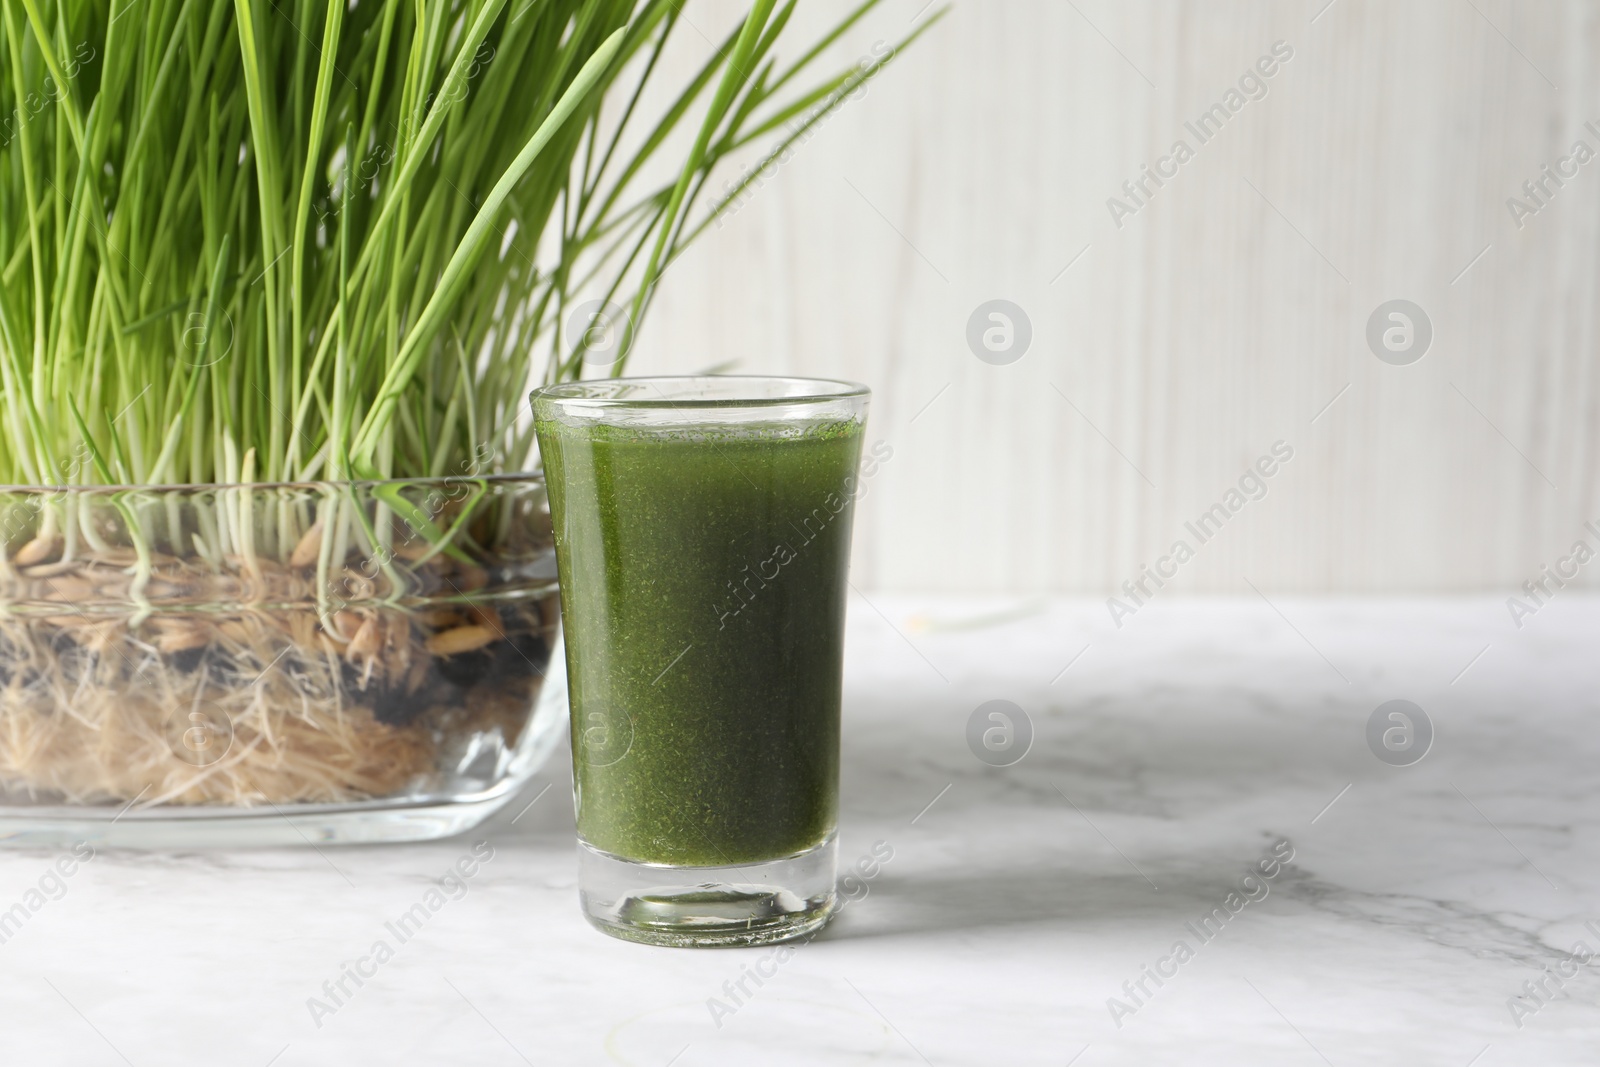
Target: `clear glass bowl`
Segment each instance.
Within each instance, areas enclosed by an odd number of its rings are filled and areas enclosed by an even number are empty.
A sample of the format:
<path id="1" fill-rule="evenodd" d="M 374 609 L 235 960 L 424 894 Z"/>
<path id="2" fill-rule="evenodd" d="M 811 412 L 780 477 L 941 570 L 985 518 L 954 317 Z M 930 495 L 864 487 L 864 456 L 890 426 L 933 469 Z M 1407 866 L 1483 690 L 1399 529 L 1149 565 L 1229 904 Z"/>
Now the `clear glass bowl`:
<path id="1" fill-rule="evenodd" d="M 557 745 L 567 716 L 556 565 L 543 476 L 520 475 L 360 483 L 0 490 L 0 844 L 36 846 L 77 842 L 152 847 L 422 840 L 463 832 L 504 805 Z"/>

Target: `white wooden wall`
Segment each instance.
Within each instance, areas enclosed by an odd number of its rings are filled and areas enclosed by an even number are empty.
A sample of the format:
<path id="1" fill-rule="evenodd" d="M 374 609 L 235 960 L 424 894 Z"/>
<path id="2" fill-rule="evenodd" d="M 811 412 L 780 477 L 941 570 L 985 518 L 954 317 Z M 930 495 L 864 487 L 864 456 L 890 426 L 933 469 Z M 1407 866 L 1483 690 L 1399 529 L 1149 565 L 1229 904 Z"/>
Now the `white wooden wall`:
<path id="1" fill-rule="evenodd" d="M 1161 556 L 1195 518 L 1280 439 L 1295 455 L 1174 580 L 1181 592 L 1318 591 L 1484 591 L 1508 594 L 1566 552 L 1600 514 L 1600 310 L 1600 158 L 1586 165 L 1519 229 L 1505 202 L 1582 138 L 1599 153 L 1600 43 L 1600 4 L 1490 0 L 1124 3 L 1107 0 L 965 0 L 857 100 L 847 103 L 749 203 L 676 267 L 631 365 L 632 373 L 686 372 L 733 360 L 744 370 L 852 377 L 875 389 L 870 436 L 891 442 L 895 456 L 871 482 L 857 521 L 856 582 L 864 588 L 1108 592 Z M 1426 357 L 1409 367 L 1380 363 L 1364 340 L 1368 315 L 1394 297 L 1418 303 L 1435 333 Z M 965 341 L 969 315 L 993 297 L 1022 306 L 1034 328 L 1030 351 L 1011 366 L 981 363 Z M 1266 87 L 1203 147 L 1184 129 L 1279 40 L 1294 50 Z M 1105 201 L 1182 136 L 1198 152 L 1136 215 L 1114 226 Z M 925 0 L 891 0 L 834 51 L 841 66 L 908 30 Z M 721 37 L 740 4 L 701 0 L 688 13 L 707 37 Z M 847 6 L 840 0 L 805 0 L 790 47 Z"/>

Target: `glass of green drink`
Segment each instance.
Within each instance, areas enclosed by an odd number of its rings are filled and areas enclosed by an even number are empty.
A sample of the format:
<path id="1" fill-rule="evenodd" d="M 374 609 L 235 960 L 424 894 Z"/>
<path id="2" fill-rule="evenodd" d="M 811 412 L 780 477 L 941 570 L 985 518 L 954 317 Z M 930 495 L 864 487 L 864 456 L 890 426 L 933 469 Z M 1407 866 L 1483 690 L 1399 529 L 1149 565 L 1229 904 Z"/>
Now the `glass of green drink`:
<path id="1" fill-rule="evenodd" d="M 850 541 L 869 390 L 847 382 L 732 376 L 595 380 L 545 387 L 531 396 L 554 524 L 568 673 L 582 906 L 592 924 L 623 939 L 677 946 L 767 943 L 801 936 L 826 924 L 836 905 L 835 868 L 842 657 Z"/>

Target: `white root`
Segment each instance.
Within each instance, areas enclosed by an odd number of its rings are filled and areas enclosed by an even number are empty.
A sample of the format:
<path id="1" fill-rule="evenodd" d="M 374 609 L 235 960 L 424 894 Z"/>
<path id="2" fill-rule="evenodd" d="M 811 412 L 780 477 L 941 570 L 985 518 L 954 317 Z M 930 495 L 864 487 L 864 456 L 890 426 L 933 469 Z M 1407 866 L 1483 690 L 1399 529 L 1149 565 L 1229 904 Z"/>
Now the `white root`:
<path id="1" fill-rule="evenodd" d="M 48 618 L 0 615 L 0 793 L 66 804 L 128 802 L 236 806 L 336 802 L 395 795 L 439 775 L 442 747 L 471 730 L 494 729 L 512 744 L 526 723 L 536 679 L 468 688 L 459 697 L 442 696 L 407 726 L 379 720 L 374 713 L 389 692 L 417 695 L 441 683 L 431 667 L 443 656 L 480 649 L 498 638 L 495 629 L 465 624 L 429 635 L 426 626 L 401 610 L 362 607 L 349 640 L 341 642 L 320 626 L 312 608 L 238 608 L 220 617 L 203 612 L 157 613 L 132 632 L 126 618 L 62 612 Z M 229 724 L 229 746 L 222 760 L 198 767 L 181 742 L 190 711 Z M 342 668 L 353 648 L 364 685 L 353 685 Z M 165 656 L 198 651 L 204 656 L 187 668 Z M 526 623 L 540 628 L 536 612 L 525 612 Z"/>

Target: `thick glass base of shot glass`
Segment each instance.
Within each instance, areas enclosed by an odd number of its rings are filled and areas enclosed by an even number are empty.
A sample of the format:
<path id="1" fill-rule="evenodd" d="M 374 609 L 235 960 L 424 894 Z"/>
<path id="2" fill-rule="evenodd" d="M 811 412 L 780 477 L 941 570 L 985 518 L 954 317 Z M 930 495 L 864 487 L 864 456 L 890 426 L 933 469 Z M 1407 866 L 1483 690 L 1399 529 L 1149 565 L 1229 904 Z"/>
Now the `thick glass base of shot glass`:
<path id="1" fill-rule="evenodd" d="M 761 863 L 737 866 L 679 867 L 633 862 L 599 850 L 580 838 L 580 902 L 587 920 L 601 931 L 625 940 L 669 947 L 759 946 L 799 938 L 820 930 L 837 910 L 836 873 L 837 837 L 831 834 L 824 843 L 801 853 Z"/>

